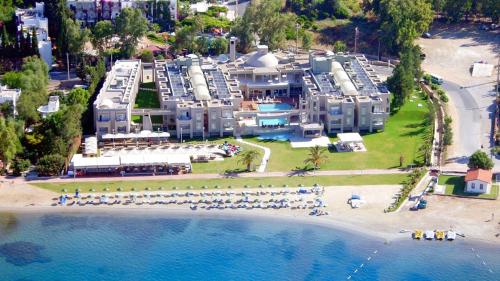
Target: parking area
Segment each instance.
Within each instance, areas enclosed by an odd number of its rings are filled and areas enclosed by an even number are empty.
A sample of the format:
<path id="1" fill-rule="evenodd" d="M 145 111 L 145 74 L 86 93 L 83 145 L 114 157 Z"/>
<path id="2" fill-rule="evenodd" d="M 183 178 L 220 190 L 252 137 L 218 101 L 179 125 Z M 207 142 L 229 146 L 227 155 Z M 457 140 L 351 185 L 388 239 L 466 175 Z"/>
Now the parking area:
<path id="1" fill-rule="evenodd" d="M 450 148 L 448 154 L 448 165 L 457 167 L 466 165 L 468 156 L 478 149 L 482 149 L 489 153 L 492 142 L 492 121 L 495 95 L 493 86 L 496 79 L 496 71 L 489 77 L 472 77 L 470 70 L 473 63 L 481 61 L 496 65 L 498 59 L 497 55 L 500 51 L 500 30 L 492 31 L 480 30 L 479 25 L 445 25 L 435 24 L 430 32 L 433 38 L 427 39 L 422 38 L 417 41 L 427 56 L 422 65 L 424 71 L 441 76 L 445 81 L 442 86 L 448 93 L 450 99 L 448 110 L 453 119 L 454 143 Z"/>

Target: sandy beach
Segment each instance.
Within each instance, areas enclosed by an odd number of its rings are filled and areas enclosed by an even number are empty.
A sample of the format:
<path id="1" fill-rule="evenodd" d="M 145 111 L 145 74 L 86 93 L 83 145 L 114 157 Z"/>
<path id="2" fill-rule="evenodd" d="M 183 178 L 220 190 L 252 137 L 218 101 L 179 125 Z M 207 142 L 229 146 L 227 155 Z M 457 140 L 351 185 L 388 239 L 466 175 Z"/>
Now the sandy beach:
<path id="1" fill-rule="evenodd" d="M 74 212 L 110 213 L 123 214 L 153 214 L 186 215 L 204 217 L 215 217 L 240 216 L 256 218 L 264 218 L 268 220 L 294 220 L 301 223 L 307 223 L 353 231 L 387 241 L 398 239 L 411 239 L 411 233 L 400 233 L 401 230 L 411 230 L 417 229 L 430 230 L 447 230 L 451 228 L 467 237 L 458 239 L 477 240 L 483 242 L 500 245 L 500 212 L 500 201 L 456 198 L 433 195 L 427 197 L 429 207 L 425 210 L 409 211 L 410 202 L 397 212 L 384 214 L 383 210 L 393 201 L 392 196 L 399 191 L 400 187 L 395 185 L 361 186 L 346 186 L 326 187 L 322 199 L 328 205 L 323 209 L 328 211 L 329 215 L 317 217 L 309 215 L 310 209 L 254 209 L 250 210 L 244 209 L 205 210 L 207 209 L 190 210 L 189 204 L 178 205 L 174 204 L 166 205 L 125 205 L 108 206 L 104 205 L 70 206 L 52 206 L 60 194 L 35 187 L 28 184 L 20 183 L 2 182 L 0 186 L 0 212 L 34 212 L 38 213 L 49 212 L 61 213 Z M 359 195 L 367 202 L 359 208 L 353 209 L 346 203 L 353 193 Z M 279 191 L 283 188 L 268 188 L 264 189 L 239 189 L 230 190 L 236 192 Z M 168 194 L 173 192 L 149 192 L 153 194 Z M 492 222 L 492 214 L 497 210 Z M 261 199 L 271 198 L 265 196 Z"/>

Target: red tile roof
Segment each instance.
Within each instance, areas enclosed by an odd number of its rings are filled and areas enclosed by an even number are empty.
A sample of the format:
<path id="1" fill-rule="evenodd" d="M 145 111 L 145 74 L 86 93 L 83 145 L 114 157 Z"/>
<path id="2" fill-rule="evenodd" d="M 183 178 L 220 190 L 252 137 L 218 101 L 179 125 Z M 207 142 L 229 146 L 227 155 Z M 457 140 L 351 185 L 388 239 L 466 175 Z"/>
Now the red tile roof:
<path id="1" fill-rule="evenodd" d="M 474 180 L 480 180 L 491 184 L 492 182 L 492 171 L 490 170 L 478 169 L 474 169 L 468 171 L 465 177 L 465 182 L 471 181 Z"/>

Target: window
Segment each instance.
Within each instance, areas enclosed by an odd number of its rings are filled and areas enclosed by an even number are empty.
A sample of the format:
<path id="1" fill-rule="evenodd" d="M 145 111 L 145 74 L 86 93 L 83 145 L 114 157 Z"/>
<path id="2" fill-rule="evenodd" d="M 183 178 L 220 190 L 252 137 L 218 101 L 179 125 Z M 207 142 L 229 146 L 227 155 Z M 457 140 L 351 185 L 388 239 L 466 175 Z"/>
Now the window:
<path id="1" fill-rule="evenodd" d="M 366 123 L 366 118 L 365 117 L 361 117 L 360 124 L 361 125 L 365 125 Z"/>
<path id="2" fill-rule="evenodd" d="M 483 184 L 480 184 L 480 190 L 483 190 Z"/>
<path id="3" fill-rule="evenodd" d="M 367 109 L 366 107 L 362 107 L 361 110 L 361 115 L 366 115 Z"/>
<path id="4" fill-rule="evenodd" d="M 475 183 L 471 183 L 471 189 L 475 189 Z"/>
<path id="5" fill-rule="evenodd" d="M 201 113 L 196 113 L 196 120 L 199 121 L 200 121 L 202 117 Z"/>
<path id="6" fill-rule="evenodd" d="M 347 118 L 345 119 L 346 123 L 346 124 L 350 124 L 351 122 L 351 118 Z"/>
<path id="7" fill-rule="evenodd" d="M 103 134 L 107 134 L 108 132 L 108 128 L 106 127 L 100 127 L 99 129 L 99 133 Z"/>
<path id="8" fill-rule="evenodd" d="M 213 123 L 211 125 L 212 130 L 215 130 L 216 129 L 216 125 L 217 124 Z"/>

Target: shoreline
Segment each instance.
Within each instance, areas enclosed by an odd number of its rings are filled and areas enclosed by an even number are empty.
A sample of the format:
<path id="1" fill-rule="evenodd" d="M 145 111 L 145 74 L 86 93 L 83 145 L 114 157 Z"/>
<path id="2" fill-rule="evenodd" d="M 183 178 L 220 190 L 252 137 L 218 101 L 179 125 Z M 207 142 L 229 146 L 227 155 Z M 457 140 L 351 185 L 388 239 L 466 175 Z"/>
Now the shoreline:
<path id="1" fill-rule="evenodd" d="M 378 186 L 344 186 L 326 187 L 322 199 L 326 205 L 323 209 L 330 214 L 326 216 L 309 216 L 311 209 L 271 208 L 267 209 L 255 208 L 249 210 L 245 208 L 235 209 L 205 209 L 191 210 L 189 203 L 177 204 L 135 205 L 137 204 L 121 205 L 52 206 L 60 194 L 29 185 L 10 185 L 0 188 L 0 212 L 20 214 L 38 213 L 69 214 L 74 213 L 124 215 L 130 216 L 143 215 L 186 216 L 200 218 L 240 218 L 262 220 L 288 221 L 314 225 L 345 231 L 388 243 L 405 239 L 412 240 L 411 234 L 415 229 L 430 230 L 447 230 L 452 229 L 459 233 L 465 234 L 466 238 L 458 237 L 460 241 L 476 241 L 500 246 L 500 214 L 497 214 L 497 220 L 491 221 L 494 211 L 500 209 L 500 200 L 474 200 L 436 196 L 427 196 L 429 206 L 426 210 L 409 211 L 409 207 L 415 202 L 407 202 L 398 212 L 384 213 L 383 211 L 393 200 L 394 195 L 401 187 L 392 185 Z M 243 198 L 242 192 L 280 191 L 284 188 L 251 189 L 231 189 L 231 192 L 240 193 L 228 197 L 224 195 L 207 195 L 200 197 L 163 197 L 164 199 L 195 200 L 221 198 L 230 198 L 234 200 Z M 285 198 L 296 200 L 304 195 L 268 195 L 245 195 L 253 199 L 267 200 Z M 345 201 L 354 194 L 361 196 L 367 202 L 355 210 Z M 301 204 L 308 201 L 310 206 L 316 195 L 309 194 L 296 204 Z M 181 192 L 170 191 L 156 191 L 147 193 L 164 195 Z M 218 190 L 192 191 L 194 192 L 226 192 L 230 190 Z M 113 194 L 127 195 L 131 192 L 118 192 Z M 92 194 L 95 201 L 98 194 Z M 404 229 L 410 232 L 399 233 Z"/>
<path id="2" fill-rule="evenodd" d="M 229 219 L 240 218 L 252 220 L 283 221 L 318 226 L 350 233 L 380 241 L 389 242 L 400 240 L 405 240 L 406 235 L 409 240 L 412 240 L 407 233 L 396 233 L 376 231 L 361 227 L 357 227 L 351 224 L 335 220 L 327 216 L 319 217 L 299 214 L 293 215 L 278 211 L 274 212 L 270 212 L 262 210 L 215 210 L 211 211 L 201 210 L 187 210 L 183 208 L 172 208 L 135 206 L 133 207 L 108 207 L 104 206 L 84 207 L 78 207 L 30 206 L 24 207 L 0 207 L 0 217 L 3 213 L 26 214 L 57 214 L 64 215 L 71 214 L 122 215 L 131 217 L 146 214 L 176 217 L 188 217 L 218 219 Z"/>

